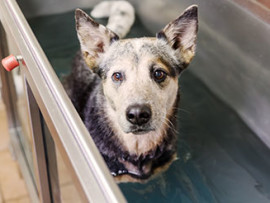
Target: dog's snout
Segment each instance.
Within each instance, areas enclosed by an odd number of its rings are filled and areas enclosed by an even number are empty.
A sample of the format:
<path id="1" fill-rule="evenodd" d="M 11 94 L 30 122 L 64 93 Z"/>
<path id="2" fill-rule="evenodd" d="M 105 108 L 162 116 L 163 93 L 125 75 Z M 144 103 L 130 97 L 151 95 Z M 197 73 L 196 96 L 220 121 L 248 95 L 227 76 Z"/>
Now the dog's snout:
<path id="1" fill-rule="evenodd" d="M 126 117 L 129 122 L 135 125 L 139 125 L 140 126 L 147 123 L 151 118 L 152 113 L 150 107 L 148 105 L 142 104 L 144 105 L 136 104 L 135 105 L 129 106 L 126 111 Z"/>

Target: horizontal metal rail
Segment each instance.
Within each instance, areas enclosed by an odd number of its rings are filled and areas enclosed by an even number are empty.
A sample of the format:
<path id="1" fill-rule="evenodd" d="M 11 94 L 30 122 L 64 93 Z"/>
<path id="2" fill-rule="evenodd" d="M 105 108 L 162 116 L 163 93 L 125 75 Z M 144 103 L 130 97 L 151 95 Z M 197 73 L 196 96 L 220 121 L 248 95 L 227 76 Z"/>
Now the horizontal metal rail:
<path id="1" fill-rule="evenodd" d="M 35 98 L 48 126 L 57 147 L 63 157 L 65 163 L 71 171 L 73 178 L 77 184 L 77 188 L 80 192 L 84 200 L 88 202 L 124 202 L 126 201 L 120 190 L 114 181 L 108 170 L 104 161 L 81 120 L 65 92 L 61 84 L 29 26 L 15 0 L 0 0 L 0 19 L 7 33 L 12 35 L 12 38 L 15 39 L 26 66 L 22 66 L 22 70 L 26 76 L 28 82 Z"/>

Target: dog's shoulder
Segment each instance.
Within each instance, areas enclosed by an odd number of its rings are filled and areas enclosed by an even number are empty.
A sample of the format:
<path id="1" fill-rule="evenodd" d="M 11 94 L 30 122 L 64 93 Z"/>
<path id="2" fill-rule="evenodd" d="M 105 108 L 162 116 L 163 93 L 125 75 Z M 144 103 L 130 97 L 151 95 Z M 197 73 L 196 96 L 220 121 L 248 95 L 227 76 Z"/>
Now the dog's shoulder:
<path id="1" fill-rule="evenodd" d="M 70 74 L 64 78 L 63 83 L 65 89 L 67 93 L 80 115 L 82 115 L 82 112 L 84 108 L 85 103 L 86 104 L 89 97 L 101 82 L 100 77 L 98 77 L 96 73 L 95 75 L 86 64 L 81 53 L 82 52 L 78 52 L 74 58 L 72 66 L 72 70 Z"/>

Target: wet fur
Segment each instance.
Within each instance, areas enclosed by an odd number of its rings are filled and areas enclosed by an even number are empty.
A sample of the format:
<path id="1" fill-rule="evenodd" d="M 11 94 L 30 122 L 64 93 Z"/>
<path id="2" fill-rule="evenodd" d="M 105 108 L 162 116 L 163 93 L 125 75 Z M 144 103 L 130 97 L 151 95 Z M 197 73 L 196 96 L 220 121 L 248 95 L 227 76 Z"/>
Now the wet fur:
<path id="1" fill-rule="evenodd" d="M 118 181 L 135 181 L 146 180 L 154 174 L 162 170 L 167 168 L 176 157 L 176 116 L 180 96 L 178 92 L 178 76 L 187 66 L 194 55 L 195 49 L 195 42 L 197 30 L 197 6 L 189 9 L 180 17 L 166 26 L 157 36 L 157 38 L 148 38 L 121 40 L 111 31 L 93 21 L 82 12 L 77 10 L 76 14 L 77 20 L 77 30 L 82 50 L 75 56 L 71 75 L 66 79 L 65 87 L 72 101 L 109 168 Z M 150 122 L 154 126 L 156 130 L 141 134 L 134 134 L 127 131 L 132 127 L 123 117 L 122 112 L 133 100 L 138 103 L 145 102 L 150 104 L 153 111 L 153 119 L 157 119 L 155 125 L 155 120 Z M 116 70 L 126 71 L 126 74 L 133 72 L 138 74 L 138 77 L 145 77 L 137 84 L 131 80 L 129 74 L 126 82 L 118 86 L 111 81 L 111 72 L 114 71 L 114 66 L 120 67 L 127 63 L 126 69 L 122 70 L 118 68 Z M 151 77 L 152 68 L 156 66 L 163 68 L 168 74 L 168 78 L 165 83 L 159 84 L 155 83 Z M 159 118 L 159 110 L 166 111 L 165 118 Z M 94 29 L 89 31 L 87 28 L 81 28 L 85 24 Z M 95 38 L 95 42 L 86 41 L 89 37 Z M 185 36 L 187 28 L 192 36 Z M 168 95 L 166 99 L 162 94 L 166 95 L 169 92 L 174 95 Z M 182 25 L 178 25 L 180 20 L 185 23 Z M 161 97 L 156 97 L 155 94 L 161 94 Z M 194 24 L 190 27 L 186 28 L 189 24 Z M 140 68 L 145 66 L 145 70 Z M 120 99 L 115 99 L 120 95 Z M 163 102 L 163 106 L 158 105 Z M 117 88 L 121 89 L 120 93 Z"/>

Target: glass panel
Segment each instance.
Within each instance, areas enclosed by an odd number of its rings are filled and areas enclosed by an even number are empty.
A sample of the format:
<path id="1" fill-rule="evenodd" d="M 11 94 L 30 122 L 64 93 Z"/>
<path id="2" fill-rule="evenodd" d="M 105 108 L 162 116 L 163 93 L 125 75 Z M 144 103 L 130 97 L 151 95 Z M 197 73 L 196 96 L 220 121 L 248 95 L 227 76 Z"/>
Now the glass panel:
<path id="1" fill-rule="evenodd" d="M 50 175 L 48 176 L 53 177 L 50 181 L 51 190 L 52 190 L 55 197 L 54 201 L 58 202 L 58 198 L 59 192 L 59 190 L 61 195 L 60 197 L 62 202 L 65 203 L 71 203 L 76 202 L 80 203 L 81 201 L 80 196 L 74 184 L 74 182 L 72 178 L 68 168 L 66 166 L 59 151 L 52 138 L 48 128 L 45 122 L 43 120 L 43 122 L 46 144 L 45 143 L 48 162 L 48 166 Z"/>
<path id="2" fill-rule="evenodd" d="M 24 79 L 22 75 L 21 74 L 20 69 L 16 69 L 18 70 L 12 71 L 17 94 L 17 106 L 19 119 L 21 126 L 21 142 L 23 146 L 25 153 L 27 159 L 32 173 L 34 172 L 33 159 L 33 140 L 30 133 L 30 127 L 28 115 L 27 104 L 26 96 L 24 92 Z"/>
<path id="3" fill-rule="evenodd" d="M 21 70 L 20 68 L 16 68 L 9 74 L 12 74 L 16 92 L 16 100 L 15 98 L 13 99 L 17 102 L 16 103 L 14 107 L 18 117 L 17 118 L 18 125 L 19 125 L 17 129 L 19 134 L 19 138 L 23 148 L 26 159 L 28 163 L 28 166 L 31 171 L 32 174 L 34 174 L 33 155 L 33 142 L 30 131 L 30 126 L 27 107 L 27 101 L 25 92 L 25 88 L 24 79 L 22 75 Z M 16 55 L 20 55 L 20 53 L 14 40 L 9 33 L 7 35 L 8 46 L 10 54 Z"/>
<path id="4" fill-rule="evenodd" d="M 75 186 L 71 176 L 58 150 L 57 151 L 57 157 L 58 173 L 60 188 L 61 195 L 61 199 L 63 203 L 69 203 L 78 202 L 78 203 L 82 202 L 80 198 L 80 196 Z"/>

